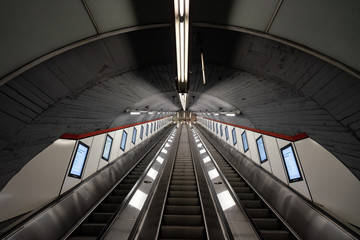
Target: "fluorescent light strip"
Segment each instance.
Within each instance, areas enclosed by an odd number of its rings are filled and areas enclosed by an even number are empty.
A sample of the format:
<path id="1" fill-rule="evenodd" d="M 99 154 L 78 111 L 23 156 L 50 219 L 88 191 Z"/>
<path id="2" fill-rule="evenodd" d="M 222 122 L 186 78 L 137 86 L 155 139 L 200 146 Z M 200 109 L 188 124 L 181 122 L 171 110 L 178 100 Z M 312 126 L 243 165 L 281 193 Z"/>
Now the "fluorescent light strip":
<path id="1" fill-rule="evenodd" d="M 203 162 L 206 163 L 210 161 L 210 157 L 209 156 L 205 156 L 207 157 L 203 158 Z"/>
<path id="2" fill-rule="evenodd" d="M 155 180 L 158 173 L 158 171 L 157 171 L 152 168 L 148 171 L 147 176 L 148 176 L 154 180 Z"/>
<path id="3" fill-rule="evenodd" d="M 217 195 L 220 202 L 220 204 L 223 210 L 224 211 L 234 206 L 235 206 L 235 202 L 230 194 L 228 190 L 225 191 L 218 194 Z"/>
<path id="4" fill-rule="evenodd" d="M 156 162 L 157 161 L 161 164 L 162 164 L 164 160 L 165 159 L 159 156 L 156 158 Z"/>
<path id="5" fill-rule="evenodd" d="M 200 154 L 202 154 L 206 152 L 206 150 L 205 149 L 201 149 L 200 152 Z"/>
<path id="6" fill-rule="evenodd" d="M 215 169 L 208 171 L 209 176 L 211 180 L 212 180 L 217 177 L 219 176 L 219 174 L 217 170 Z"/>
<path id="7" fill-rule="evenodd" d="M 142 206 L 143 206 L 146 199 L 148 195 L 141 191 L 142 190 L 137 190 L 130 201 L 129 204 L 130 205 L 138 209 L 139 210 L 141 210 Z"/>

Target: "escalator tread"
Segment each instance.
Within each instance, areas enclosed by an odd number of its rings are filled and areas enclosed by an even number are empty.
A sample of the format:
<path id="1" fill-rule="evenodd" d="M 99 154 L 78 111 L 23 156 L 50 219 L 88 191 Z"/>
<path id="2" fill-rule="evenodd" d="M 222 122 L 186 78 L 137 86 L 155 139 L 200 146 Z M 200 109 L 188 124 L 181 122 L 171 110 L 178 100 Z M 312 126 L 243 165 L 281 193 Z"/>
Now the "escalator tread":
<path id="1" fill-rule="evenodd" d="M 175 160 L 170 183 L 168 195 L 166 201 L 163 218 L 161 224 L 159 235 L 159 239 L 206 239 L 206 235 L 198 191 L 197 190 L 197 185 L 194 168 L 190 152 L 190 147 L 186 128 L 182 128 L 177 154 Z"/>

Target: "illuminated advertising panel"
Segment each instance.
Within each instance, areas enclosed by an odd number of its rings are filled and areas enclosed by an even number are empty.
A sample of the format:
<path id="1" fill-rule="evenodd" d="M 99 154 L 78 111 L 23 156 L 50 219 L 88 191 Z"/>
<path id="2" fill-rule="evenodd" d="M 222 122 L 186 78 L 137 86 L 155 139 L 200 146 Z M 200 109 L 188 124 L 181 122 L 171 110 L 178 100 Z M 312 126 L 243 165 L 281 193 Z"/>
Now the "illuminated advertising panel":
<path id="1" fill-rule="evenodd" d="M 69 176 L 73 177 L 78 178 L 80 179 L 83 171 L 86 159 L 88 154 L 89 148 L 90 147 L 81 142 L 79 142 L 77 147 L 76 150 L 72 164 L 69 172 Z"/>
<path id="2" fill-rule="evenodd" d="M 246 131 L 244 131 L 241 135 L 242 139 L 244 152 L 248 151 L 248 149 L 249 149 L 247 140 Z"/>
<path id="3" fill-rule="evenodd" d="M 262 163 L 266 161 L 267 161 L 267 156 L 265 147 L 263 139 L 263 137 L 261 136 L 256 140 L 258 152 L 259 154 L 260 162 Z"/>
<path id="4" fill-rule="evenodd" d="M 233 144 L 235 146 L 237 142 L 236 131 L 234 127 L 232 130 Z"/>
<path id="5" fill-rule="evenodd" d="M 286 146 L 282 148 L 281 147 L 281 152 L 285 165 L 288 177 L 290 182 L 302 181 L 303 180 L 297 161 L 292 145 L 293 144 L 290 144 Z"/>
<path id="6" fill-rule="evenodd" d="M 121 142 L 120 147 L 121 150 L 125 151 L 127 136 L 127 132 L 125 131 L 123 131 L 122 138 Z"/>
<path id="7" fill-rule="evenodd" d="M 108 162 L 109 158 L 112 145 L 113 139 L 110 135 L 107 135 L 106 138 L 105 143 L 103 148 L 102 159 L 107 160 Z"/>
<path id="8" fill-rule="evenodd" d="M 135 144 L 136 140 L 137 130 L 134 126 L 133 130 L 132 141 L 133 144 Z"/>

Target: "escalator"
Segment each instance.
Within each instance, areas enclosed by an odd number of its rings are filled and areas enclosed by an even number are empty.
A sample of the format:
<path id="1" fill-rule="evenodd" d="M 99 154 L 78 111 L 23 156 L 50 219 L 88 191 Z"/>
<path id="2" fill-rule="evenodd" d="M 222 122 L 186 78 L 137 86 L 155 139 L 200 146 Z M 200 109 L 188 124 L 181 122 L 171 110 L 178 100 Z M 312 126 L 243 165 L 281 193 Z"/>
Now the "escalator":
<path id="1" fill-rule="evenodd" d="M 291 240 L 296 238 L 277 217 L 271 210 L 244 180 L 237 172 L 217 150 L 213 146 L 202 134 L 202 139 L 210 153 L 229 183 L 236 194 L 242 205 L 245 209 L 249 217 L 255 225 L 258 231 L 261 238 L 266 240 L 270 240 L 274 239 L 279 240 Z"/>
<path id="2" fill-rule="evenodd" d="M 169 188 L 159 232 L 159 239 L 206 239 L 207 237 L 205 228 L 201 203 L 198 190 L 197 179 L 194 168 L 193 160 L 191 155 L 187 128 L 182 126 L 180 140 L 172 172 Z"/>
<path id="3" fill-rule="evenodd" d="M 164 142 L 166 139 L 166 134 L 156 145 L 153 149 L 148 152 L 145 156 L 131 171 L 111 192 L 94 210 L 71 234 L 68 239 L 75 240 L 84 240 L 97 239 L 99 235 L 101 235 L 107 225 L 122 204 L 122 203 L 151 161 L 155 156 L 159 148 Z"/>

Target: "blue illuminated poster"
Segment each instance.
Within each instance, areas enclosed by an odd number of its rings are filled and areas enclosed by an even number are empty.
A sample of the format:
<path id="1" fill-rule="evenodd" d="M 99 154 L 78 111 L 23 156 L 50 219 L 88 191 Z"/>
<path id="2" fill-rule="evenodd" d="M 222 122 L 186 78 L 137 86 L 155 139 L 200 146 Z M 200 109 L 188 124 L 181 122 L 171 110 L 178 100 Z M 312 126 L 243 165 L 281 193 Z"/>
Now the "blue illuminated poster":
<path id="1" fill-rule="evenodd" d="M 133 130 L 132 141 L 133 144 L 135 144 L 137 132 L 137 130 L 134 126 Z"/>
<path id="2" fill-rule="evenodd" d="M 243 146 L 244 152 L 248 151 L 249 147 L 248 146 L 247 138 L 245 130 L 241 135 L 242 137 Z"/>
<path id="3" fill-rule="evenodd" d="M 294 182 L 303 180 L 298 166 L 294 151 L 292 145 L 293 144 L 290 144 L 281 149 L 281 151 L 287 172 L 289 180 L 289 182 Z"/>
<path id="4" fill-rule="evenodd" d="M 235 128 L 233 128 L 232 132 L 233 142 L 234 147 L 235 146 L 237 142 L 236 132 Z"/>
<path id="5" fill-rule="evenodd" d="M 150 132 L 150 134 L 152 134 L 153 128 L 153 123 L 151 123 Z"/>
<path id="6" fill-rule="evenodd" d="M 127 132 L 125 131 L 123 131 L 122 138 L 121 142 L 120 147 L 121 150 L 125 151 L 127 136 Z"/>
<path id="7" fill-rule="evenodd" d="M 218 124 L 217 122 L 216 124 L 216 134 L 218 134 L 219 133 Z"/>
<path id="8" fill-rule="evenodd" d="M 144 128 L 145 127 L 141 126 L 140 138 L 142 141 L 143 138 Z"/>
<path id="9" fill-rule="evenodd" d="M 71 176 L 77 178 L 81 178 L 82 173 L 87 156 L 89 148 L 89 147 L 81 142 L 80 141 L 77 147 L 72 165 L 70 169 L 69 176 Z"/>
<path id="10" fill-rule="evenodd" d="M 230 139 L 229 138 L 228 129 L 227 125 L 225 128 L 225 132 L 226 140 Z"/>
<path id="11" fill-rule="evenodd" d="M 103 150 L 102 158 L 106 160 L 109 160 L 109 157 L 110 153 L 113 140 L 113 138 L 108 135 L 107 134 Z"/>
<path id="12" fill-rule="evenodd" d="M 149 128 L 149 124 L 147 124 L 146 129 L 146 136 L 148 136 Z"/>
<path id="13" fill-rule="evenodd" d="M 222 124 L 220 124 L 220 132 L 221 138 L 223 135 L 223 133 Z"/>
<path id="14" fill-rule="evenodd" d="M 256 141 L 259 155 L 260 159 L 261 164 L 262 163 L 266 161 L 267 160 L 267 156 L 263 140 L 263 138 L 261 135 Z"/>

